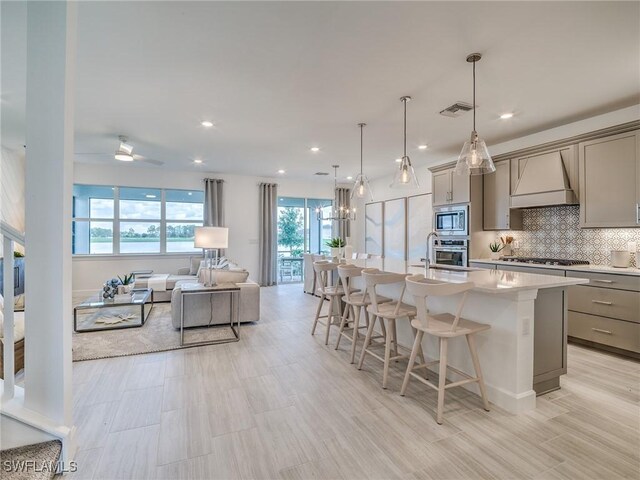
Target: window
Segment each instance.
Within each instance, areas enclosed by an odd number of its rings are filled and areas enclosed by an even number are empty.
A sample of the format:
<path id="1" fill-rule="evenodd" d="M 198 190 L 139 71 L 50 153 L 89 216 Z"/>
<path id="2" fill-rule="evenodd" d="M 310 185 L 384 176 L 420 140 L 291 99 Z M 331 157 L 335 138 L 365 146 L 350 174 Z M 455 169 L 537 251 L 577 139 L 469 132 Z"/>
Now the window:
<path id="1" fill-rule="evenodd" d="M 193 247 L 195 227 L 203 225 L 203 213 L 204 193 L 200 191 L 85 185 L 74 185 L 73 196 L 73 254 L 150 254 L 190 252 L 200 251 Z"/>
<path id="2" fill-rule="evenodd" d="M 167 190 L 165 193 L 166 217 L 166 252 L 189 252 L 194 251 L 194 238 L 195 227 L 203 225 L 204 207 L 204 193 L 200 191 L 196 192 L 179 190 Z"/>

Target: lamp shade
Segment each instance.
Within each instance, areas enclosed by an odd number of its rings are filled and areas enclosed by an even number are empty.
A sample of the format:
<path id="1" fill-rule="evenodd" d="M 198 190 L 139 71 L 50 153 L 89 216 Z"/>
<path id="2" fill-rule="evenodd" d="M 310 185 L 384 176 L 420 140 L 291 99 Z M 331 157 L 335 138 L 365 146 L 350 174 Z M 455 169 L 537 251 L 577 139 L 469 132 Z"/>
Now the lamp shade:
<path id="1" fill-rule="evenodd" d="M 194 246 L 195 248 L 214 249 L 224 249 L 228 248 L 228 228 L 224 227 L 213 227 L 208 226 L 204 227 L 195 227 L 195 235 Z"/>

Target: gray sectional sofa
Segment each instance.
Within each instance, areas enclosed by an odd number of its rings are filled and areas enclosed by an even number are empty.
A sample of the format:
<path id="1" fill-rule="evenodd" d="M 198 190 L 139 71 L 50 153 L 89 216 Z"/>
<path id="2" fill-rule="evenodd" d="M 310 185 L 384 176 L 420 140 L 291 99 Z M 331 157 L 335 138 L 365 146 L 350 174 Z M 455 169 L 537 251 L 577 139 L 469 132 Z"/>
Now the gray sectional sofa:
<path id="1" fill-rule="evenodd" d="M 229 295 L 194 295 L 185 297 L 184 319 L 186 327 L 191 327 L 229 323 Z M 258 284 L 248 279 L 248 271 L 232 267 L 228 270 L 213 270 L 214 280 L 219 283 L 234 282 L 240 287 L 239 302 L 239 314 L 240 322 L 254 322 L 260 320 L 260 288 Z M 154 292 L 154 301 L 171 301 L 171 308 L 172 324 L 175 328 L 180 329 L 180 315 L 182 298 L 180 286 L 186 283 L 203 283 L 207 278 L 207 270 L 200 268 L 202 257 L 190 257 L 190 266 L 178 270 L 178 274 L 170 274 L 166 283 L 166 291 L 161 291 Z M 136 287 L 146 288 L 148 284 L 148 279 L 142 278 L 136 278 Z"/>

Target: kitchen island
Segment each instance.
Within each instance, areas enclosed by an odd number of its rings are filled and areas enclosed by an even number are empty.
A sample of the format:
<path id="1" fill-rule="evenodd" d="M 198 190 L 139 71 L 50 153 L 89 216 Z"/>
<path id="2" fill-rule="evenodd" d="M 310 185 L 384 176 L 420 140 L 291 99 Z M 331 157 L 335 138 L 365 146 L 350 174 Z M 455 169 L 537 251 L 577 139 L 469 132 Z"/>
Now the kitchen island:
<path id="1" fill-rule="evenodd" d="M 587 283 L 585 279 L 542 275 L 507 271 L 472 269 L 457 270 L 429 269 L 427 277 L 433 280 L 457 283 L 474 281 L 475 287 L 468 296 L 463 313 L 464 318 L 491 325 L 491 329 L 477 335 L 477 346 L 490 402 L 512 413 L 519 413 L 535 408 L 536 395 L 559 388 L 559 377 L 566 372 L 567 312 L 567 290 L 569 286 Z M 354 264 L 365 267 L 378 268 L 391 272 L 413 274 L 424 274 L 424 267 L 400 261 L 384 260 L 384 269 L 381 260 L 351 260 Z M 449 346 L 448 364 L 467 373 L 473 373 L 473 365 L 463 338 Z M 428 301 L 432 313 L 455 313 L 460 297 L 432 298 Z M 398 343 L 409 348 L 413 342 L 413 334 L 408 321 L 399 321 L 398 326 Z M 438 345 L 435 339 L 425 336 L 423 347 L 428 361 L 438 359 Z M 396 299 L 400 297 L 402 288 L 399 284 L 379 287 L 380 294 Z M 363 288 L 362 278 L 355 278 L 354 287 Z M 413 298 L 405 293 L 403 300 L 409 304 L 414 304 Z M 466 387 L 478 394 L 477 384 L 467 384 Z M 448 378 L 453 381 L 460 380 L 452 372 Z"/>

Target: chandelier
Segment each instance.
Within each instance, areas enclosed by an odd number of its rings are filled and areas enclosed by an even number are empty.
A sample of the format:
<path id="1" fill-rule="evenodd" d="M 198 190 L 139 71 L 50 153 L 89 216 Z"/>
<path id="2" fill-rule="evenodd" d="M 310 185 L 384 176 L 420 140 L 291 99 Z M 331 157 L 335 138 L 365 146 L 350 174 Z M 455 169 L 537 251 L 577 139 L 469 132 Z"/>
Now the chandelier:
<path id="1" fill-rule="evenodd" d="M 351 209 L 342 205 L 338 205 L 337 190 L 337 170 L 340 165 L 332 165 L 334 172 L 334 201 L 329 214 L 325 214 L 324 210 L 328 207 L 317 207 L 316 209 L 317 219 L 321 221 L 340 221 L 340 222 L 356 220 L 356 209 L 355 207 Z"/>

